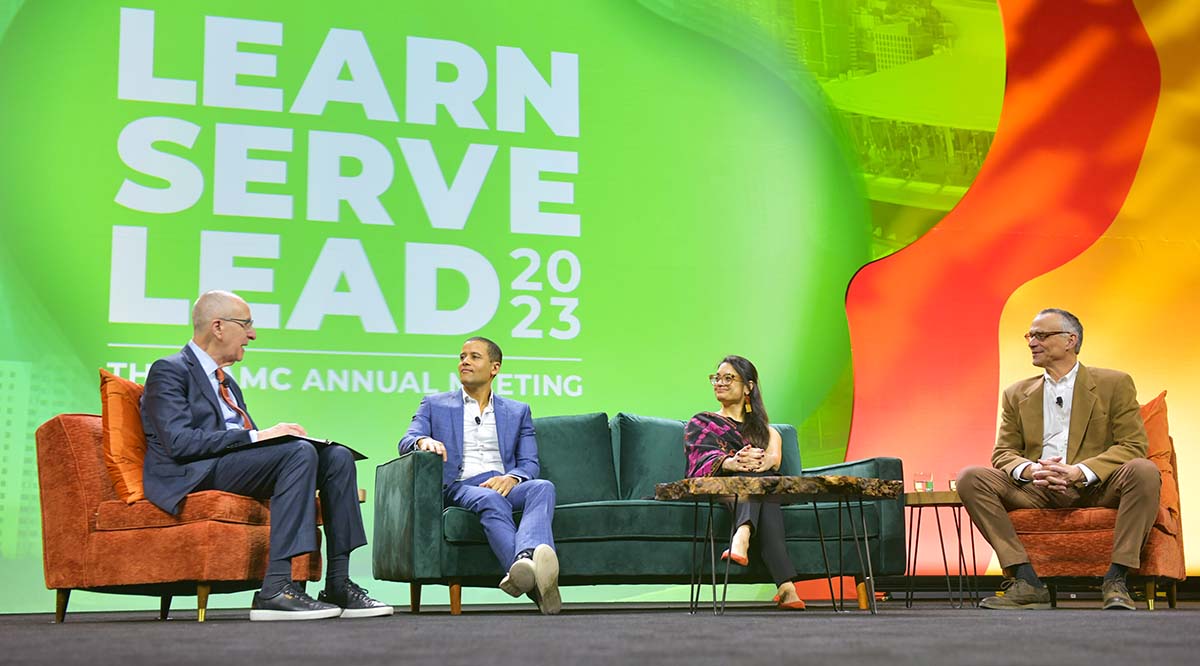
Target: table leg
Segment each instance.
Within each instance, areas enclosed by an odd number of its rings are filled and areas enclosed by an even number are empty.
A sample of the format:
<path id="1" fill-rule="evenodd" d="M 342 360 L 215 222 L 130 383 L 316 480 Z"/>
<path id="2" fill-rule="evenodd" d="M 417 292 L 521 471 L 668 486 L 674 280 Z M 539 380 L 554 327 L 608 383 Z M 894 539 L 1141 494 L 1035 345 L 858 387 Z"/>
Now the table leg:
<path id="1" fill-rule="evenodd" d="M 702 570 L 698 570 L 697 563 L 698 532 L 699 522 L 698 518 L 699 508 L 699 501 L 693 501 L 693 528 L 692 537 L 691 560 L 689 571 L 689 614 L 693 615 L 697 614 L 699 599 L 699 591 L 702 584 Z"/>
<path id="2" fill-rule="evenodd" d="M 838 547 L 839 597 L 839 610 L 845 612 L 845 596 L 844 581 L 845 575 L 844 550 L 842 542 L 844 533 L 844 526 L 842 518 L 842 501 L 840 498 L 837 503 L 838 529 L 838 539 L 837 543 Z M 847 511 L 850 509 L 847 503 Z"/>
<path id="3" fill-rule="evenodd" d="M 982 597 L 978 587 L 978 561 L 975 546 L 976 528 L 968 511 L 967 520 L 971 542 L 972 564 L 973 575 L 969 587 L 971 591 L 974 606 L 978 607 Z"/>
<path id="4" fill-rule="evenodd" d="M 914 538 L 914 518 L 918 529 L 922 506 L 907 506 L 908 524 L 906 552 L 907 556 L 906 565 L 906 583 L 905 608 L 911 608 L 913 603 L 917 556 L 919 552 L 919 541 Z"/>
<path id="5" fill-rule="evenodd" d="M 823 534 L 823 530 L 821 526 L 820 513 L 816 502 L 810 503 L 813 509 L 824 566 L 827 581 L 829 588 L 831 603 L 835 612 L 838 611 L 835 594 L 832 583 L 832 574 L 826 548 L 825 540 Z"/>
<path id="6" fill-rule="evenodd" d="M 958 540 L 959 576 L 959 608 L 964 607 L 967 599 L 971 599 L 972 605 L 977 605 L 974 587 L 974 579 L 969 572 L 966 562 L 966 552 L 962 542 L 963 536 L 962 505 L 952 507 Z M 968 522 L 967 529 L 968 537 L 972 539 L 972 555 L 974 555 L 973 530 L 968 515 Z M 977 571 L 977 563 L 975 566 Z"/>
<path id="7" fill-rule="evenodd" d="M 872 615 L 877 613 L 874 596 L 874 585 L 869 556 L 869 539 L 866 545 L 868 551 L 864 560 L 863 546 L 860 542 L 858 530 L 853 514 L 853 504 L 848 500 L 839 500 L 839 517 L 841 513 L 841 503 L 845 503 L 847 516 L 850 523 L 860 566 L 860 571 L 864 578 L 868 600 L 868 607 Z M 867 526 L 861 500 L 859 500 L 860 515 L 862 522 L 864 541 L 867 536 L 866 532 Z"/>
<path id="8" fill-rule="evenodd" d="M 725 560 L 725 568 L 720 609 L 720 614 L 723 615 L 725 611 L 728 585 L 730 569 L 732 561 L 732 557 Z M 736 519 L 739 497 L 735 495 L 731 513 L 733 517 L 731 521 L 730 544 L 730 548 L 732 545 L 732 539 L 738 528 L 736 524 Z M 715 598 L 715 588 L 714 590 L 714 600 Z"/>
<path id="9" fill-rule="evenodd" d="M 951 580 L 949 575 L 948 560 L 945 547 L 943 528 L 941 524 L 939 507 L 934 507 L 935 520 L 939 537 L 939 542 L 944 568 L 944 573 L 947 587 L 948 599 L 949 603 L 952 608 L 961 608 L 961 602 L 959 606 L 955 606 L 954 598 Z"/>
<path id="10" fill-rule="evenodd" d="M 713 517 L 714 513 L 713 502 L 711 498 L 708 499 L 708 511 L 707 536 L 709 546 L 711 567 L 711 587 L 713 607 L 713 614 L 718 615 L 717 608 L 716 579 L 717 557 L 715 547 L 715 529 Z"/>
<path id="11" fill-rule="evenodd" d="M 863 551 L 866 557 L 865 571 L 866 575 L 865 579 L 867 596 L 869 603 L 869 608 L 872 615 L 877 614 L 877 607 L 874 584 L 873 569 L 869 547 L 869 535 L 864 506 L 861 496 L 858 501 L 861 522 L 863 530 L 862 534 L 863 542 Z M 852 511 L 849 517 L 853 521 Z"/>

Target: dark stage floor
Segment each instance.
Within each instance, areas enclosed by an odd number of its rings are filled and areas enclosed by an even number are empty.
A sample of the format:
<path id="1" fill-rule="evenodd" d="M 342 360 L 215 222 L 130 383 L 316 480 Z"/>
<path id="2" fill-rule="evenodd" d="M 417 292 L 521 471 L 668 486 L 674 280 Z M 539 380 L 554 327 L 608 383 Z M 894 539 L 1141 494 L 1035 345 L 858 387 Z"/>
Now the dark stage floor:
<path id="1" fill-rule="evenodd" d="M 1181 602 L 1179 608 L 1129 612 L 1100 611 L 1097 601 L 1069 601 L 1052 611 L 1008 612 L 948 608 L 945 601 L 918 601 L 911 610 L 898 601 L 882 602 L 877 616 L 858 611 L 835 613 L 827 606 L 813 605 L 807 612 L 787 613 L 760 606 L 732 606 L 724 617 L 714 617 L 710 612 L 690 617 L 684 607 L 612 605 L 568 606 L 559 617 L 543 617 L 523 606 L 471 609 L 456 618 L 445 608 L 432 607 L 415 616 L 403 611 L 390 618 L 304 622 L 249 623 L 246 611 L 211 610 L 206 624 L 195 623 L 195 611 L 180 610 L 170 621 L 157 621 L 155 612 L 73 613 L 64 625 L 54 625 L 50 614 L 0 615 L 0 664 L 280 664 L 287 663 L 488 665 L 497 664 L 877 664 L 1047 664 L 1196 663 L 1200 639 L 1200 601 Z"/>

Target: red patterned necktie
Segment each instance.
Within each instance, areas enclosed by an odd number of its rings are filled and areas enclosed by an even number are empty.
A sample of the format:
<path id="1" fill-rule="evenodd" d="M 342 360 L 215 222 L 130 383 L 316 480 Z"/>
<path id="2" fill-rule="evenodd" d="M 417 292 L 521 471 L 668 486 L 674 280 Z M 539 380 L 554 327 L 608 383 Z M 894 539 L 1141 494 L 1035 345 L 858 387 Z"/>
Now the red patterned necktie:
<path id="1" fill-rule="evenodd" d="M 244 428 L 250 430 L 254 428 L 246 412 L 237 405 L 225 380 L 225 374 L 221 368 L 215 369 L 215 375 L 218 382 L 220 396 L 226 404 L 232 408 L 236 413 L 242 417 Z"/>

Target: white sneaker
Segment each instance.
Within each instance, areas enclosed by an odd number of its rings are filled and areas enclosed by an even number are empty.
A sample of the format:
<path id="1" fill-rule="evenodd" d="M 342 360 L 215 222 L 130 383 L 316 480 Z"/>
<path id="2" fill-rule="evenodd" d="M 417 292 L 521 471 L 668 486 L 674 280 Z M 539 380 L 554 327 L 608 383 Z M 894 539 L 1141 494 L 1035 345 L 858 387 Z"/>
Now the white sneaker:
<path id="1" fill-rule="evenodd" d="M 558 614 L 561 609 L 561 598 L 558 586 L 559 563 L 555 552 L 549 545 L 543 544 L 536 547 L 533 553 L 533 560 L 536 583 L 538 605 L 542 614 L 549 615 Z"/>
<path id="2" fill-rule="evenodd" d="M 499 587 L 512 597 L 519 597 L 533 589 L 536 584 L 536 571 L 534 559 L 526 558 L 520 558 L 511 565 L 507 575 L 500 582 Z M 557 563 L 554 569 L 557 573 Z"/>

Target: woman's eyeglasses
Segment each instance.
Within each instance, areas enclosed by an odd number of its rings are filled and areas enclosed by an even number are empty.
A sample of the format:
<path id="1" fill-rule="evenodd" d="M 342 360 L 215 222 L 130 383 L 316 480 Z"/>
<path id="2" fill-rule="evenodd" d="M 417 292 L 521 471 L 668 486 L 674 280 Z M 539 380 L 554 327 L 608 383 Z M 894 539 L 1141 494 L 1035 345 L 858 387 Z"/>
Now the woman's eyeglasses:
<path id="1" fill-rule="evenodd" d="M 721 375 L 717 374 L 713 374 L 708 376 L 710 382 L 713 386 L 724 385 L 730 385 L 739 382 L 740 380 L 736 375 L 730 374 Z"/>

